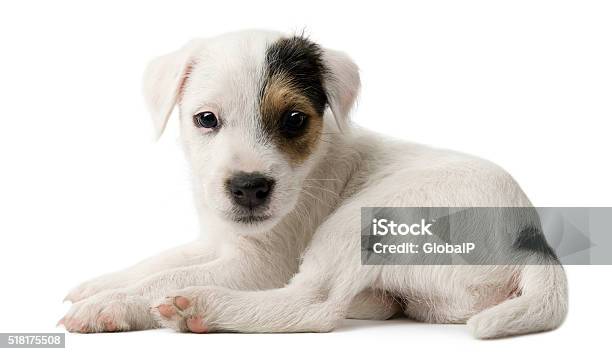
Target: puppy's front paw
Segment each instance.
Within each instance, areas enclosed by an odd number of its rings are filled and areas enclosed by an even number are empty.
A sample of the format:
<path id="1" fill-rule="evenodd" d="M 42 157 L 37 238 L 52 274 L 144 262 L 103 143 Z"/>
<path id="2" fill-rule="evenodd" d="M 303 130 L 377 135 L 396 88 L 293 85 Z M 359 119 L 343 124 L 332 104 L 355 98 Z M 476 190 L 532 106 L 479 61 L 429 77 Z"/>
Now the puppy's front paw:
<path id="1" fill-rule="evenodd" d="M 151 312 L 155 318 L 162 326 L 174 329 L 181 332 L 205 333 L 211 331 L 211 321 L 207 321 L 208 313 L 206 304 L 210 294 L 207 287 L 192 287 L 174 292 L 163 299 L 152 303 Z"/>
<path id="2" fill-rule="evenodd" d="M 64 299 L 64 301 L 69 301 L 75 303 L 99 293 L 103 291 L 115 289 L 121 287 L 121 283 L 117 277 L 111 274 L 98 277 L 85 282 L 72 289 Z"/>
<path id="3" fill-rule="evenodd" d="M 148 301 L 142 297 L 125 293 L 120 291 L 112 290 L 102 292 L 74 304 L 65 316 L 58 322 L 71 332 L 87 333 L 125 331 L 154 328 L 157 326 L 149 311 Z"/>

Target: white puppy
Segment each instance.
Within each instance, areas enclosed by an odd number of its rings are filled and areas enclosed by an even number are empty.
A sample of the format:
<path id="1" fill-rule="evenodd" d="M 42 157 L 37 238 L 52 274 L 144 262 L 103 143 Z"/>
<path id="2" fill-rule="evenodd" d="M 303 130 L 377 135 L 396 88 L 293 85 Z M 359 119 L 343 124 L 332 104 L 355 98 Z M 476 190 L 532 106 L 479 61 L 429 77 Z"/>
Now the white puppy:
<path id="1" fill-rule="evenodd" d="M 530 206 L 530 202 L 510 175 L 493 164 L 471 156 L 393 140 L 350 125 L 348 116 L 359 90 L 360 82 L 357 66 L 343 53 L 322 48 L 305 38 L 260 31 L 247 31 L 192 41 L 179 50 L 154 60 L 145 72 L 144 93 L 160 135 L 175 106 L 179 107 L 182 142 L 191 168 L 202 231 L 199 241 L 157 255 L 121 272 L 106 275 L 80 285 L 66 297 L 75 304 L 61 321 L 69 331 L 90 332 L 148 329 L 163 326 L 182 331 L 202 332 L 213 331 L 270 332 L 331 331 L 345 318 L 386 319 L 399 312 L 423 322 L 467 323 L 475 337 L 490 338 L 554 329 L 562 323 L 567 309 L 566 279 L 562 267 L 553 261 L 543 265 L 481 266 L 363 266 L 360 257 L 360 207 L 367 206 Z M 549 256 L 532 250 L 534 263 Z"/>

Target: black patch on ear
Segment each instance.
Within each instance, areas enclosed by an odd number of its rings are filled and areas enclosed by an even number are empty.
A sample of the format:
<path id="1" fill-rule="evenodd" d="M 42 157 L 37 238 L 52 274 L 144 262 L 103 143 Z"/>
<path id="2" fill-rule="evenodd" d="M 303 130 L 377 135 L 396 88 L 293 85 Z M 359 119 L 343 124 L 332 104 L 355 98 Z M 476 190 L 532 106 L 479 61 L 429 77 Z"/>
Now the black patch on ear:
<path id="1" fill-rule="evenodd" d="M 328 74 L 322 58 L 322 50 L 319 45 L 310 41 L 302 36 L 295 36 L 293 37 L 281 39 L 274 43 L 267 49 L 266 56 L 266 62 L 268 69 L 268 75 L 267 80 L 277 75 L 285 75 L 291 79 L 291 83 L 307 97 L 320 116 L 322 116 L 328 101 L 323 82 L 324 76 Z"/>
<path id="2" fill-rule="evenodd" d="M 529 251 L 538 253 L 557 259 L 557 257 L 552 248 L 548 244 L 546 240 L 544 235 L 540 229 L 532 226 L 530 226 L 523 229 L 519 234 L 513 245 L 516 249 L 525 251 Z"/>

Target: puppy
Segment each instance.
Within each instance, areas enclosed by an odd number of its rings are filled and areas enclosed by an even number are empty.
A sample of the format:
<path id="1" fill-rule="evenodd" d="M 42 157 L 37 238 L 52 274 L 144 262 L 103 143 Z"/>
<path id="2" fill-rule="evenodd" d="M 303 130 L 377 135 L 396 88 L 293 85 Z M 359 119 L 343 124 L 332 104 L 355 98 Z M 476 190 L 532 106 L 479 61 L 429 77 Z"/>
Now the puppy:
<path id="1" fill-rule="evenodd" d="M 360 208 L 364 206 L 465 207 L 530 207 L 530 202 L 510 175 L 489 162 L 459 153 L 393 140 L 349 124 L 349 114 L 361 86 L 357 67 L 344 53 L 323 48 L 304 37 L 261 31 L 246 31 L 192 41 L 177 51 L 155 59 L 145 71 L 144 93 L 159 135 L 176 105 L 179 112 L 182 145 L 192 169 L 197 208 L 202 230 L 198 241 L 159 254 L 123 271 L 96 278 L 77 287 L 66 296 L 74 305 L 60 322 L 71 332 L 129 331 L 163 327 L 199 333 L 214 331 L 265 332 L 327 332 L 337 327 L 343 318 L 383 320 L 400 313 L 421 321 L 440 323 L 466 323 L 476 338 L 493 338 L 554 329 L 563 322 L 567 307 L 566 279 L 562 267 L 554 261 L 535 265 L 478 266 L 363 266 L 360 259 Z M 535 264 L 551 255 L 534 250 L 516 250 L 529 253 Z"/>

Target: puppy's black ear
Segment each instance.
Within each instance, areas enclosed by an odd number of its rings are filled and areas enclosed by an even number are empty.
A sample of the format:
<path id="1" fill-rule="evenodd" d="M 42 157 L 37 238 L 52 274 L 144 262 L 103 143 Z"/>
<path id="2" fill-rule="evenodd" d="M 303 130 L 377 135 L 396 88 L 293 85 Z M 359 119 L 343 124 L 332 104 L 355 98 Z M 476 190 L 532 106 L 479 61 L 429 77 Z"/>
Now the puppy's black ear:
<path id="1" fill-rule="evenodd" d="M 323 52 L 323 60 L 327 70 L 324 84 L 326 89 L 330 108 L 334 116 L 336 123 L 341 131 L 347 131 L 349 120 L 349 114 L 355 102 L 359 92 L 360 86 L 360 79 L 359 70 L 356 64 L 344 52 L 326 49 Z"/>
<path id="2" fill-rule="evenodd" d="M 154 59 L 147 67 L 144 74 L 143 85 L 143 90 L 147 107 L 149 110 L 154 123 L 156 134 L 156 138 L 159 138 L 165 129 L 168 119 L 172 112 L 180 96 L 182 87 L 189 74 L 195 51 L 200 48 L 200 40 L 193 40 L 180 49 L 176 51 Z"/>

